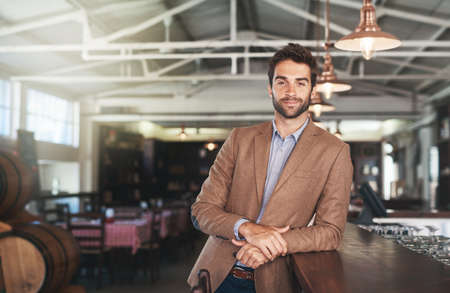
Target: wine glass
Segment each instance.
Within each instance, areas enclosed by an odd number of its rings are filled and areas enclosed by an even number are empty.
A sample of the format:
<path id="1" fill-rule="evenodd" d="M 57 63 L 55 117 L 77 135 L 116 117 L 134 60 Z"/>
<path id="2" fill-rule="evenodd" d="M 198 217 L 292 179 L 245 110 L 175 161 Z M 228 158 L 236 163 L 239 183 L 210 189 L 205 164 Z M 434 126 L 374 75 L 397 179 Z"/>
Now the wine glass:
<path id="1" fill-rule="evenodd" d="M 434 242 L 436 239 L 435 235 L 436 231 L 437 231 L 440 229 L 435 226 L 431 225 L 425 225 L 425 228 L 427 228 L 429 232 L 429 236 L 431 237 L 431 242 Z"/>

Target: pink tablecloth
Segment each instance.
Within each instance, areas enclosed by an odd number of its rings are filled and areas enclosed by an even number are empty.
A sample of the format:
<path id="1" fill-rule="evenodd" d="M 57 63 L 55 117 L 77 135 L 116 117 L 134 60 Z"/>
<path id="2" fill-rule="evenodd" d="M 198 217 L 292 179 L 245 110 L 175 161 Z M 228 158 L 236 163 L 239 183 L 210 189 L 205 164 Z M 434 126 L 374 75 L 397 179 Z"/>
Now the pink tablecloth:
<path id="1" fill-rule="evenodd" d="M 132 247 L 132 253 L 135 254 L 143 242 L 150 240 L 150 221 L 143 219 L 137 219 L 135 220 L 116 220 L 114 223 L 105 223 L 105 247 Z M 74 230 L 73 233 L 78 236 L 90 236 L 89 233 L 96 233 L 99 231 L 85 230 Z M 78 222 L 81 225 L 96 225 L 95 223 L 80 221 L 71 224 L 75 226 Z"/>

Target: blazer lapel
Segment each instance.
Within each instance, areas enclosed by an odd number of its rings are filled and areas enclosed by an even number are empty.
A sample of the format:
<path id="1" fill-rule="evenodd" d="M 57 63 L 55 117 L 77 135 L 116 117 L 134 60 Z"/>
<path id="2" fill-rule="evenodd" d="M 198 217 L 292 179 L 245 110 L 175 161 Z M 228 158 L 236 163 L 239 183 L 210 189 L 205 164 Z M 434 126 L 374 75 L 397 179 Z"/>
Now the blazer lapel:
<path id="1" fill-rule="evenodd" d="M 283 170 L 278 180 L 278 182 L 272 194 L 273 195 L 287 180 L 295 171 L 302 163 L 307 156 L 310 155 L 313 144 L 314 139 L 313 138 L 317 133 L 316 127 L 312 121 L 309 121 L 309 123 L 300 137 L 297 143 L 289 157 Z"/>
<path id="2" fill-rule="evenodd" d="M 254 138 L 254 154 L 255 174 L 257 191 L 257 195 L 259 204 L 261 204 L 263 195 L 266 177 L 269 157 L 270 153 L 271 140 L 272 136 L 272 124 L 268 122 L 262 125 L 261 129 L 261 133 Z"/>

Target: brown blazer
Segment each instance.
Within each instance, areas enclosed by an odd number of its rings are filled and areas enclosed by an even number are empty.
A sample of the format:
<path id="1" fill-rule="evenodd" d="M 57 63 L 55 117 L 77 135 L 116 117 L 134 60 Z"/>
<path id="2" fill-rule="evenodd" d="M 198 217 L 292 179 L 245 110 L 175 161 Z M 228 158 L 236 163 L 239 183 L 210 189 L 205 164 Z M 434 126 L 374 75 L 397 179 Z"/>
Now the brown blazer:
<path id="1" fill-rule="evenodd" d="M 336 249 L 341 239 L 346 221 L 353 170 L 348 145 L 310 122 L 299 139 L 289 158 L 267 205 L 260 223 L 279 227 L 290 225 L 291 229 L 283 235 L 288 244 L 288 253 L 330 250 Z M 194 266 L 187 282 L 192 286 L 197 283 L 197 272 L 201 269 L 207 269 L 211 275 L 213 293 L 225 278 L 236 261 L 233 255 L 239 248 L 230 243 L 234 235 L 233 229 L 236 222 L 243 217 L 255 222 L 260 211 L 272 137 L 272 122 L 266 122 L 255 126 L 234 129 L 226 140 L 215 161 L 196 201 L 192 206 L 192 216 L 194 224 L 205 233 L 210 235 Z M 280 292 L 287 293 L 296 291 L 288 257 L 280 256 L 272 262 L 263 265 L 255 270 L 255 286 L 258 293 Z M 315 213 L 313 226 L 306 227 Z"/>

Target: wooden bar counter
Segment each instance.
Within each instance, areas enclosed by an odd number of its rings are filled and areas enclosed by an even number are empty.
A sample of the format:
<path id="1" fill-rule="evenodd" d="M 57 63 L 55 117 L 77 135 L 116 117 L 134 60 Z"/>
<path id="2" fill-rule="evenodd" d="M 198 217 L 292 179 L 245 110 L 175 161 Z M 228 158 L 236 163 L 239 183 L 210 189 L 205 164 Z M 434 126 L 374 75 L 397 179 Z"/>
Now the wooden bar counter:
<path id="1" fill-rule="evenodd" d="M 446 293 L 450 292 L 450 267 L 440 263 L 429 256 L 421 255 L 407 249 L 390 240 L 364 230 L 352 224 L 347 224 L 343 240 L 340 247 L 337 251 L 309 253 L 301 253 L 292 255 L 294 270 L 298 281 L 305 292 L 324 293 L 358 292 L 371 293 L 369 292 L 384 293 L 435 293 L 439 292 Z"/>

